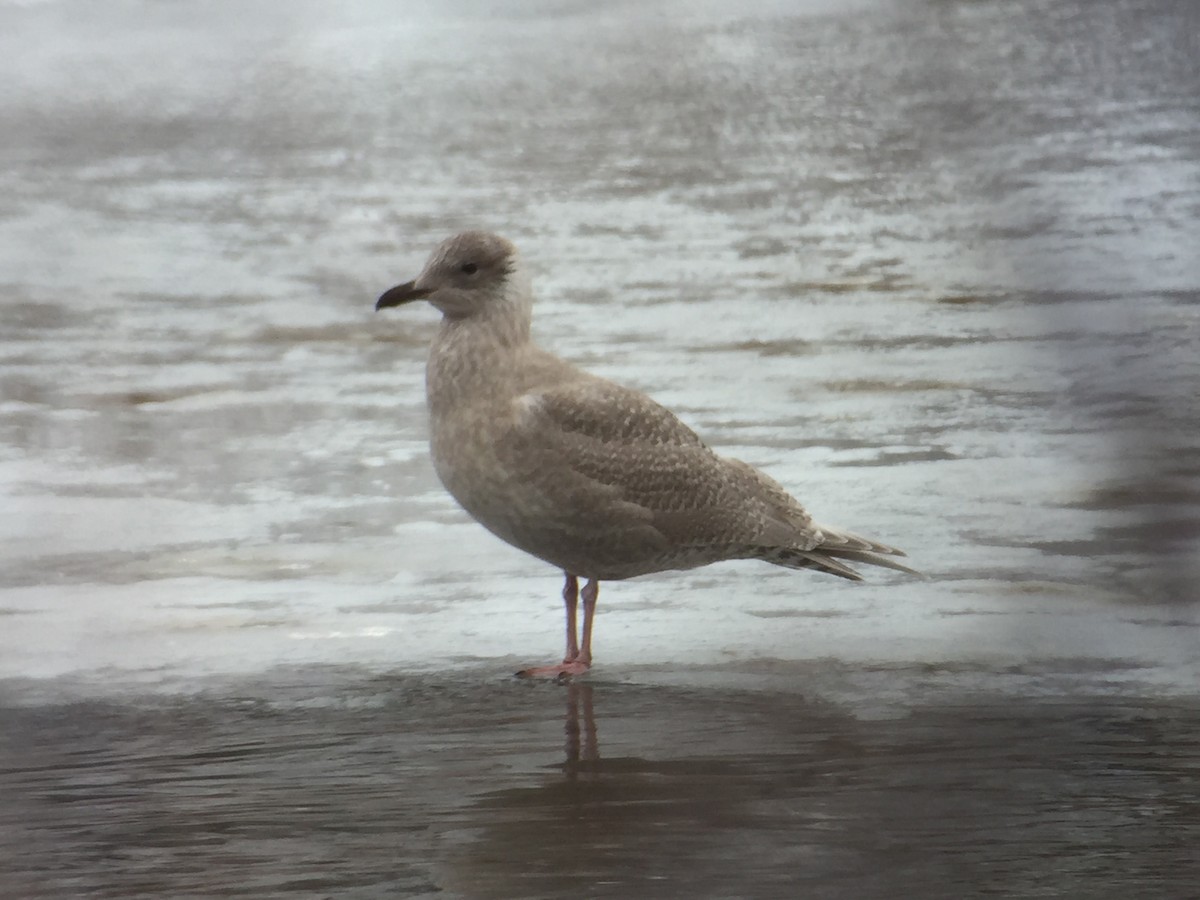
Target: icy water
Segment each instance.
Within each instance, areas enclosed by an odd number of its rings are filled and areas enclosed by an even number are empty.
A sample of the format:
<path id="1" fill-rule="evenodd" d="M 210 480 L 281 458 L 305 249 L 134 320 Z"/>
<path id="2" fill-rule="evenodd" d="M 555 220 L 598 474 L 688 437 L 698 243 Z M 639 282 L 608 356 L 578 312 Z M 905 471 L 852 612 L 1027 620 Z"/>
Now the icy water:
<path id="1" fill-rule="evenodd" d="M 1200 440 L 1200 8 L 1189 0 L 658 4 L 434 4 L 7 3 L 0 19 L 0 896 L 880 897 L 1194 897 L 1200 878 Z M 414 275 L 436 241 L 467 226 L 501 231 L 520 245 L 534 270 L 539 340 L 588 368 L 651 392 L 722 451 L 766 468 L 823 519 L 904 547 L 926 580 L 877 571 L 861 586 L 745 562 L 603 586 L 592 676 L 571 686 L 517 682 L 508 673 L 561 653 L 559 574 L 497 542 L 455 509 L 428 464 L 422 375 L 433 310 L 372 311 L 379 292 Z"/>

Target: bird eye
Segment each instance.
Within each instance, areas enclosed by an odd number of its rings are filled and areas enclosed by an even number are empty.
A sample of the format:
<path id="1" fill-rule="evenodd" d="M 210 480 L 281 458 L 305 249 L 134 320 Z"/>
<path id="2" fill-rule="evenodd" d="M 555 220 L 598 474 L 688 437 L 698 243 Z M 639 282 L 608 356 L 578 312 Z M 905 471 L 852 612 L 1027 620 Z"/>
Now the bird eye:
<path id="1" fill-rule="evenodd" d="M 476 273 L 478 269 L 477 263 L 469 262 L 463 264 L 460 268 L 463 273 L 470 275 Z"/>

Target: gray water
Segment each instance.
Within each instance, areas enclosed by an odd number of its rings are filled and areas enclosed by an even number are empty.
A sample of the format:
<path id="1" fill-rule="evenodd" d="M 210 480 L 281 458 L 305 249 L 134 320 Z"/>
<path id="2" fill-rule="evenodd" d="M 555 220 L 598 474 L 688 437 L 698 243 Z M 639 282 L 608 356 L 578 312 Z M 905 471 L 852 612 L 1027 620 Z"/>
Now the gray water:
<path id="1" fill-rule="evenodd" d="M 0 2 L 0 893 L 6 896 L 437 896 L 1194 897 L 1197 880 L 1200 498 L 1200 9 L 1188 0 L 657 4 L 349 4 L 9 2 Z M 427 459 L 422 360 L 437 319 L 431 310 L 371 311 L 379 292 L 414 275 L 436 241 L 467 226 L 498 230 L 517 242 L 535 272 L 538 339 L 587 368 L 651 392 L 722 451 L 766 468 L 824 520 L 903 546 L 927 579 L 875 572 L 860 586 L 743 562 L 603 586 L 592 676 L 572 686 L 512 682 L 509 672 L 561 653 L 559 575 L 469 523 L 439 487 Z"/>

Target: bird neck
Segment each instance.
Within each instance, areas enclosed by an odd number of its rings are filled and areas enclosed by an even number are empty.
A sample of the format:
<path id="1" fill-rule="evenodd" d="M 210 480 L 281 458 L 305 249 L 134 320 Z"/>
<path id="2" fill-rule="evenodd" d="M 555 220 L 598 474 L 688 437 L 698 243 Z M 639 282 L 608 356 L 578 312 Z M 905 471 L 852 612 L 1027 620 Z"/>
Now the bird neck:
<path id="1" fill-rule="evenodd" d="M 427 366 L 427 393 L 431 414 L 436 417 L 464 407 L 495 402 L 505 383 L 501 373 L 511 370 L 517 357 L 528 351 L 531 344 L 530 304 L 527 298 L 509 294 L 496 298 L 483 309 L 470 316 L 461 318 L 444 317 L 433 343 Z"/>

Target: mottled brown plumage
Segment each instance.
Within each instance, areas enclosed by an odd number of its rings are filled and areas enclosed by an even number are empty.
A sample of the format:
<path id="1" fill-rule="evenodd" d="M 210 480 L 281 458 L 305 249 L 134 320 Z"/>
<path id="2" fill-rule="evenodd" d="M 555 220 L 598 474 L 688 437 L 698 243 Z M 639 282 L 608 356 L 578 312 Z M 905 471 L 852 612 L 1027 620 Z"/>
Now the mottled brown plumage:
<path id="1" fill-rule="evenodd" d="M 777 482 L 743 462 L 717 455 L 669 411 L 642 393 L 582 371 L 535 345 L 530 338 L 532 288 L 516 249 L 500 236 L 466 231 L 441 243 L 416 280 L 384 293 L 376 309 L 424 298 L 444 313 L 428 359 L 427 382 L 433 463 L 444 485 L 469 514 L 503 540 L 562 569 L 567 574 L 568 658 L 543 673 L 582 672 L 590 663 L 590 629 L 596 583 L 667 570 L 692 568 L 727 559 L 752 558 L 791 568 L 812 568 L 858 581 L 860 577 L 845 561 L 912 571 L 888 557 L 904 555 L 895 548 L 814 523 L 806 511 Z M 574 577 L 586 578 L 584 644 L 573 655 Z"/>

